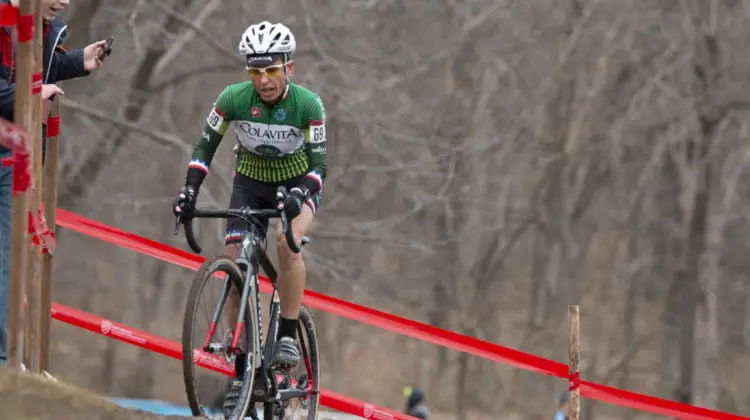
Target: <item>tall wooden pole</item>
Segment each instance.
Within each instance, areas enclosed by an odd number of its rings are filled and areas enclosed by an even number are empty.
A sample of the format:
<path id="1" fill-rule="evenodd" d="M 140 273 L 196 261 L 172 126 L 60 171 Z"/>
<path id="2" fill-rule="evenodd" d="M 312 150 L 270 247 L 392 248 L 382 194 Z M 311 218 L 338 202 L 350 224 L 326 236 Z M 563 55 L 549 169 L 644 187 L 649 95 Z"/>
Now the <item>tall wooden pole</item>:
<path id="1" fill-rule="evenodd" d="M 42 203 L 42 106 L 41 89 L 43 81 L 42 65 L 43 61 L 43 27 L 41 7 L 37 7 L 34 14 L 34 74 L 32 80 L 32 90 L 33 130 L 31 134 L 33 145 L 33 159 L 32 163 L 34 180 L 32 196 L 35 204 L 31 209 L 35 220 L 39 218 L 39 207 Z M 28 370 L 35 373 L 39 373 L 39 315 L 41 311 L 40 303 L 42 250 L 41 231 L 36 232 L 40 244 L 36 246 L 29 240 L 30 252 L 29 271 L 26 284 L 26 306 L 24 346 L 24 362 Z"/>
<path id="2" fill-rule="evenodd" d="M 570 398 L 569 400 L 570 410 L 569 420 L 580 420 L 580 390 L 579 386 L 580 376 L 579 368 L 580 356 L 580 314 L 578 305 L 570 305 L 568 308 L 568 342 L 569 364 L 568 374 L 569 374 L 569 388 Z"/>
<path id="3" fill-rule="evenodd" d="M 59 114 L 59 98 L 55 98 L 51 108 L 51 113 L 47 126 L 47 137 L 44 172 L 45 170 L 44 191 L 45 217 L 49 228 L 53 235 L 55 231 L 58 184 L 57 172 L 58 168 L 59 140 L 59 129 L 60 125 Z M 41 305 L 39 342 L 40 340 L 40 354 L 39 359 L 41 372 L 50 372 L 50 334 L 52 283 L 52 274 L 53 258 L 49 252 L 43 255 L 42 264 Z"/>
<path id="4" fill-rule="evenodd" d="M 20 360 L 17 353 L 20 317 L 23 300 L 24 281 L 27 270 L 26 255 L 28 239 L 28 192 L 15 194 L 12 201 L 12 218 L 10 280 L 8 302 L 8 365 L 13 369 L 20 370 Z M 31 85 L 32 81 L 34 48 L 33 37 L 33 20 L 35 11 L 39 9 L 40 0 L 19 0 L 19 19 L 16 32 L 18 40 L 15 61 L 15 73 L 16 90 L 14 110 L 14 123 L 22 130 L 31 136 L 33 132 Z M 23 169 L 14 167 L 14 172 Z"/>

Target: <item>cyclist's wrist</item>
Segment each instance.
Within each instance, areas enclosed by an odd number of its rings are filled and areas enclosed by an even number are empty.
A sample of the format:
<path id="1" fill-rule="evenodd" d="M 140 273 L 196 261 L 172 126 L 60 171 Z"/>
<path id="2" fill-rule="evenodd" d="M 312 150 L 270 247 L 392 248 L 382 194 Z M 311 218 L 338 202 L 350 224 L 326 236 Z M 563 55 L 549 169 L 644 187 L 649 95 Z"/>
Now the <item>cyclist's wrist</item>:
<path id="1" fill-rule="evenodd" d="M 300 188 L 304 188 L 308 193 L 310 196 L 317 192 L 319 185 L 317 181 L 309 177 L 304 177 L 301 181 L 299 185 Z"/>
<path id="2" fill-rule="evenodd" d="M 188 168 L 186 176 L 185 186 L 191 187 L 197 194 L 203 181 L 206 175 L 206 173 L 199 169 L 195 168 Z"/>

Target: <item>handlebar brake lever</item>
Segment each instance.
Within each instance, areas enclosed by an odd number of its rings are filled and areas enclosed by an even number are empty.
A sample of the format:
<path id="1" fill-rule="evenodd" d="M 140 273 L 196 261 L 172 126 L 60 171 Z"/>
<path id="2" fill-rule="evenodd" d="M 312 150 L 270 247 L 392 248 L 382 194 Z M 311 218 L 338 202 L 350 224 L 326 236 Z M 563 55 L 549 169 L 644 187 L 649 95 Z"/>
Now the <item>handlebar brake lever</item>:
<path id="1" fill-rule="evenodd" d="M 286 188 L 283 186 L 278 186 L 276 196 L 277 202 L 282 202 L 285 200 L 287 193 Z"/>
<path id="2" fill-rule="evenodd" d="M 175 219 L 175 225 L 173 235 L 176 236 L 179 234 L 179 229 L 181 220 L 179 214 Z"/>

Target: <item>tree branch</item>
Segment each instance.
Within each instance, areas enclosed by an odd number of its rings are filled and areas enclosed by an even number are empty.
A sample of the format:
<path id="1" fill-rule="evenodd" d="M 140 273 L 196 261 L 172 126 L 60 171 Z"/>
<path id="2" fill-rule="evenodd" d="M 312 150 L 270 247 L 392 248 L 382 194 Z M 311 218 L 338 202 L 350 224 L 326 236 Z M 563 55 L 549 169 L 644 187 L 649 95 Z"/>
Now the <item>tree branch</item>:
<path id="1" fill-rule="evenodd" d="M 146 128 L 134 123 L 128 121 L 122 118 L 115 117 L 107 113 L 93 109 L 72 100 L 63 97 L 61 100 L 61 106 L 83 114 L 115 125 L 122 129 L 133 131 L 146 136 L 150 138 L 160 145 L 165 146 L 176 147 L 188 153 L 191 152 L 186 144 L 180 137 Z"/>
<path id="2" fill-rule="evenodd" d="M 222 0 L 211 0 L 205 4 L 194 21 L 190 24 L 190 28 L 174 43 L 170 47 L 159 60 L 156 65 L 152 77 L 157 79 L 169 64 L 181 51 L 184 46 L 193 39 L 196 33 L 196 28 L 201 28 L 205 20 L 209 18 L 214 11 L 221 5 Z"/>
<path id="3" fill-rule="evenodd" d="M 235 50 L 227 47 L 223 44 L 212 37 L 209 32 L 197 26 L 187 18 L 173 10 L 170 9 L 160 2 L 156 1 L 151 3 L 151 5 L 159 9 L 166 14 L 180 23 L 190 28 L 210 45 L 227 57 L 237 62 L 244 64 L 244 61 Z"/>

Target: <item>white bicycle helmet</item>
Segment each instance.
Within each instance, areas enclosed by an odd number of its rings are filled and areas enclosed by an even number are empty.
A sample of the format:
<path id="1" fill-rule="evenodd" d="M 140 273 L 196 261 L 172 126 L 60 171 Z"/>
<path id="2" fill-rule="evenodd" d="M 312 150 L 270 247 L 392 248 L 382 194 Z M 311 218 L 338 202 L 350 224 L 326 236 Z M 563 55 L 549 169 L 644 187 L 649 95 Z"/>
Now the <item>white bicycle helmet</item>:
<path id="1" fill-rule="evenodd" d="M 264 20 L 263 22 L 249 26 L 244 32 L 239 44 L 239 51 L 242 56 L 270 54 L 284 54 L 287 59 L 296 51 L 296 41 L 290 29 L 281 23 L 273 24 Z"/>

